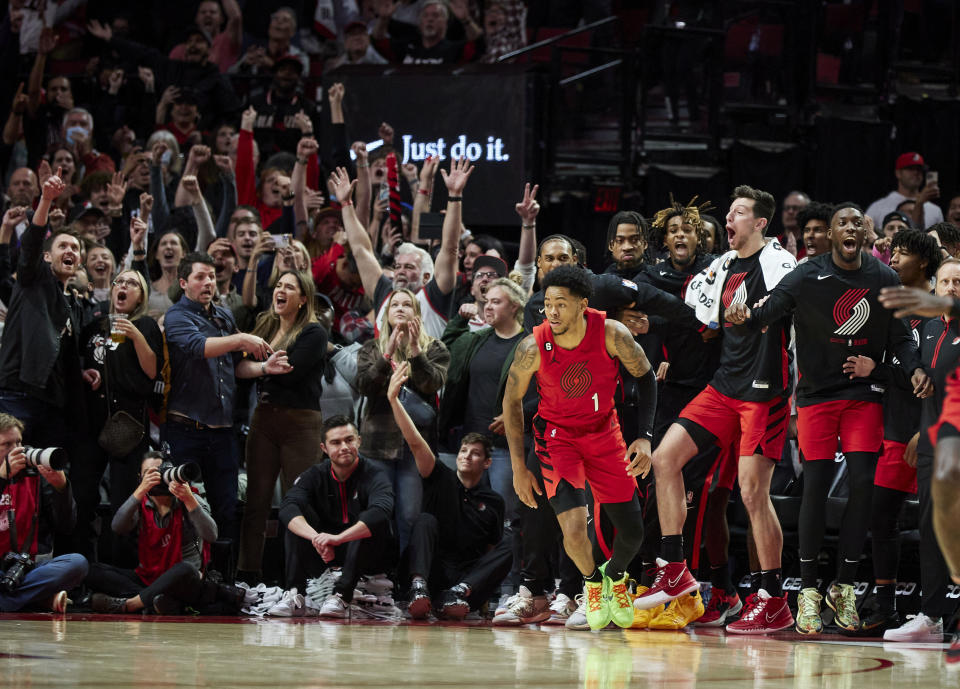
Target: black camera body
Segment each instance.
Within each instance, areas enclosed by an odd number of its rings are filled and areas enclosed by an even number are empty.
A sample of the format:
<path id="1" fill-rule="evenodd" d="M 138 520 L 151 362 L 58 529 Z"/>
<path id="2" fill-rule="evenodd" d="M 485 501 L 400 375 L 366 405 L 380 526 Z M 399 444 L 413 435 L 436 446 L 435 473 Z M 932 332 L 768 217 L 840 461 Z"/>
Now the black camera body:
<path id="1" fill-rule="evenodd" d="M 191 462 L 187 462 L 176 466 L 166 458 L 158 468 L 162 481 L 149 490 L 151 495 L 170 495 L 169 485 L 174 482 L 181 482 L 186 483 L 198 480 L 201 474 L 200 468 L 198 464 Z"/>
<path id="2" fill-rule="evenodd" d="M 27 573 L 34 567 L 34 563 L 27 553 L 19 553 L 11 551 L 6 554 L 3 559 L 2 564 L 4 571 L 2 576 L 0 576 L 0 588 L 7 593 L 12 593 L 18 589 L 22 583 Z"/>

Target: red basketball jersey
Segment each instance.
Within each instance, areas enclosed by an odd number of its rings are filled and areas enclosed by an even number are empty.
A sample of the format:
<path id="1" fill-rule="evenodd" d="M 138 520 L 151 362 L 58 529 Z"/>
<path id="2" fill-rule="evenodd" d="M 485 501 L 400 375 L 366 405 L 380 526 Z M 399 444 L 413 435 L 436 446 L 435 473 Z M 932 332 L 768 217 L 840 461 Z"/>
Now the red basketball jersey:
<path id="1" fill-rule="evenodd" d="M 576 349 L 568 350 L 557 346 L 548 322 L 544 322 L 532 329 L 539 348 L 541 361 L 537 376 L 540 399 L 538 412 L 541 417 L 557 425 L 572 426 L 591 426 L 606 419 L 614 410 L 614 395 L 619 379 L 619 361 L 607 353 L 605 338 L 605 313 L 591 308 L 586 308 L 586 334 Z"/>

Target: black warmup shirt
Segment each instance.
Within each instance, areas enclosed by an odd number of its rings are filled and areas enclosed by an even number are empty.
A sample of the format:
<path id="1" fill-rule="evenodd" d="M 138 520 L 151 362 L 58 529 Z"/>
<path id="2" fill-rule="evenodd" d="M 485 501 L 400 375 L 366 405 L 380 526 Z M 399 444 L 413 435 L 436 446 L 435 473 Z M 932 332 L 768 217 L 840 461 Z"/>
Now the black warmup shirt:
<path id="1" fill-rule="evenodd" d="M 470 389 L 467 401 L 464 419 L 464 433 L 477 432 L 490 436 L 491 432 L 489 427 L 494 417 L 502 413 L 496 407 L 502 368 L 506 359 L 518 341 L 526 335 L 521 331 L 511 338 L 503 338 L 494 333 L 477 349 L 469 364 Z M 491 438 L 496 447 L 507 447 L 505 436 L 494 434 Z"/>
<path id="2" fill-rule="evenodd" d="M 763 330 L 750 324 L 736 325 L 726 322 L 724 315 L 725 309 L 736 303 L 746 303 L 751 307 L 767 294 L 759 258 L 762 252 L 758 251 L 750 257 L 734 259 L 730 264 L 721 295 L 720 324 L 723 333 L 722 338 L 720 364 L 710 384 L 720 393 L 741 401 L 765 402 L 787 393 L 790 384 L 788 355 L 789 319 L 780 317 Z"/>
<path id="3" fill-rule="evenodd" d="M 721 349 L 721 337 L 715 337 L 705 342 L 701 334 L 708 328 L 700 323 L 697 328 L 665 327 L 663 335 L 663 356 L 670 364 L 665 382 L 700 389 L 705 387 L 719 366 Z M 711 255 L 700 255 L 684 271 L 675 270 L 669 262 L 646 266 L 643 272 L 637 275 L 635 282 L 645 282 L 684 301 L 688 283 L 697 274 L 708 267 L 715 257 Z"/>
<path id="4" fill-rule="evenodd" d="M 922 402 L 914 393 L 910 375 L 899 365 L 899 361 L 894 356 L 891 363 L 878 366 L 873 376 L 879 378 L 889 376 L 883 398 L 884 424 L 884 439 L 906 444 L 919 429 Z M 913 339 L 919 343 L 927 318 L 912 317 L 909 322 Z"/>
<path id="5" fill-rule="evenodd" d="M 487 551 L 489 546 L 496 544 L 502 538 L 505 507 L 504 499 L 489 487 L 483 478 L 476 486 L 470 489 L 465 488 L 454 471 L 437 460 L 433 470 L 423 481 L 423 511 L 431 514 L 438 519 L 440 531 L 439 537 L 440 551 L 459 561 L 474 561 Z"/>
<path id="6" fill-rule="evenodd" d="M 916 344 L 905 321 L 895 317 L 877 301 L 881 288 L 900 284 L 897 273 L 873 257 L 863 254 L 860 268 L 846 271 L 835 264 L 831 254 L 822 254 L 800 265 L 783 278 L 771 292 L 769 299 L 762 307 L 753 310 L 749 325 L 754 328 L 781 320 L 792 312 L 797 340 L 799 379 L 796 402 L 799 407 L 837 400 L 881 401 L 886 385 L 874 377 L 850 379 L 843 371 L 843 366 L 849 356 L 864 355 L 878 362 L 883 360 L 885 353 L 896 357 L 907 374 L 920 366 Z"/>
<path id="7" fill-rule="evenodd" d="M 938 419 L 941 413 L 946 392 L 947 378 L 957 367 L 960 360 L 960 320 L 956 319 L 935 318 L 927 321 L 922 330 L 920 340 L 920 352 L 924 369 L 933 381 L 935 390 L 932 396 L 921 401 L 920 433 L 917 453 L 932 456 L 933 450 L 927 431 Z"/>

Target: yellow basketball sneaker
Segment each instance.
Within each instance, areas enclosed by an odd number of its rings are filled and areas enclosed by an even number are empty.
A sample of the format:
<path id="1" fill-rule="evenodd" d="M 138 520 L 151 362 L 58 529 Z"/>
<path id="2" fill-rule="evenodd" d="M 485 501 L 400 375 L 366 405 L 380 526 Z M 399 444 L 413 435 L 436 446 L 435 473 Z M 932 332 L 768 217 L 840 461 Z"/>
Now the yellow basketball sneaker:
<path id="1" fill-rule="evenodd" d="M 586 602 L 586 618 L 591 630 L 598 630 L 604 628 L 612 621 L 610 607 L 606 599 L 603 582 L 598 582 L 584 581 L 584 594 Z"/>
<path id="2" fill-rule="evenodd" d="M 634 606 L 633 615 L 633 622 L 630 628 L 637 629 L 645 629 L 649 627 L 650 621 L 657 617 L 666 607 L 662 604 L 653 608 L 641 610 Z M 650 589 L 649 587 L 638 585 L 635 593 L 633 597 L 635 599 Z"/>
<path id="3" fill-rule="evenodd" d="M 691 594 L 682 596 L 672 601 L 662 613 L 650 621 L 649 628 L 663 630 L 679 630 L 700 618 L 704 613 L 705 609 L 701 595 L 698 590 Z"/>
<path id="4" fill-rule="evenodd" d="M 634 610 L 628 587 L 629 576 L 626 571 L 619 579 L 614 580 L 604 574 L 607 590 L 606 594 L 612 621 L 621 628 L 630 628 L 634 618 Z"/>

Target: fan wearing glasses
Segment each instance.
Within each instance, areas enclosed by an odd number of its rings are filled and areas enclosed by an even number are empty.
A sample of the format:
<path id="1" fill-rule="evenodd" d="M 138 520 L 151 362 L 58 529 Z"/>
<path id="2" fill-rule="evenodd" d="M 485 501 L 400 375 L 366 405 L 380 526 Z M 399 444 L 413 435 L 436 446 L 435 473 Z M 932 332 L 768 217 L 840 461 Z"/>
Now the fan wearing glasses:
<path id="1" fill-rule="evenodd" d="M 75 540 L 78 552 L 93 555 L 94 531 L 92 525 L 100 499 L 98 486 L 109 461 L 110 467 L 110 498 L 114 513 L 138 485 L 139 460 L 147 450 L 148 434 L 144 433 L 139 443 L 123 455 L 116 456 L 98 445 L 99 433 L 110 416 L 118 412 L 125 412 L 148 429 L 147 408 L 162 359 L 162 334 L 155 320 L 148 315 L 149 286 L 142 274 L 133 269 L 121 271 L 112 281 L 109 296 L 109 312 L 85 327 L 80 336 L 85 375 L 94 370 L 99 378 L 98 384 L 85 392 L 89 434 L 83 445 L 82 461 L 74 463 L 72 477 L 78 512 Z M 136 563 L 133 540 L 113 549 L 117 565 Z M 136 218 L 132 222 L 144 222 Z"/>

